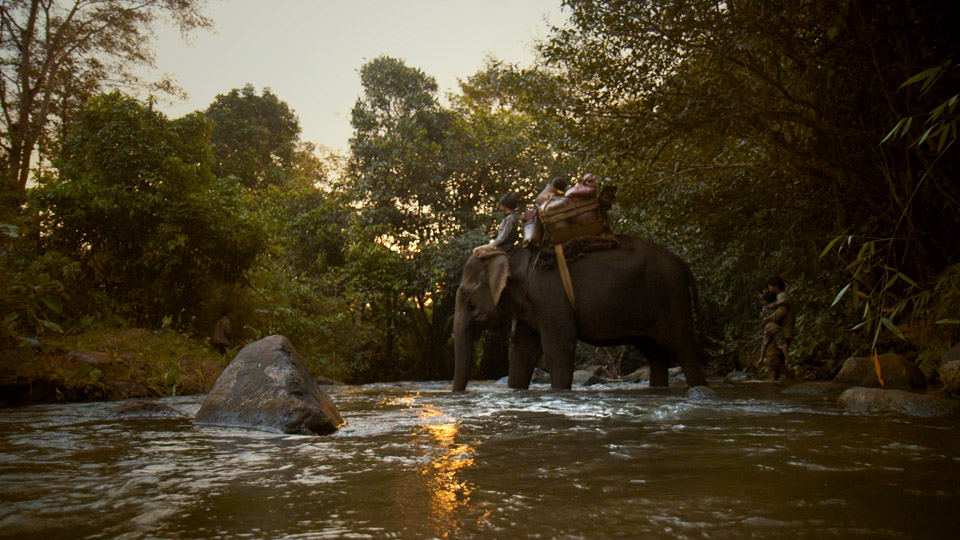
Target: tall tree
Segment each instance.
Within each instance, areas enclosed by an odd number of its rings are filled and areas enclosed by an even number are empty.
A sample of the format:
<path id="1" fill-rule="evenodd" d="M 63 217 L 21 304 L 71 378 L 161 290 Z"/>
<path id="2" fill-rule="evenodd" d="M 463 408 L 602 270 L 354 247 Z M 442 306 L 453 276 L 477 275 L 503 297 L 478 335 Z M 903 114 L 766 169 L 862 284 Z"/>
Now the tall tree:
<path id="1" fill-rule="evenodd" d="M 213 151 L 218 160 L 214 171 L 220 176 L 235 175 L 248 189 L 257 189 L 263 186 L 280 184 L 290 176 L 290 170 L 295 166 L 299 142 L 300 127 L 298 119 L 288 105 L 269 90 L 265 88 L 259 96 L 251 84 L 239 89 L 233 89 L 229 93 L 217 96 L 205 112 L 206 116 L 215 123 L 212 138 Z"/>
<path id="2" fill-rule="evenodd" d="M 90 286 L 105 293 L 133 320 L 155 326 L 165 316 L 196 315 L 215 285 L 240 281 L 244 272 L 252 266 L 265 244 L 261 225 L 247 209 L 241 187 L 235 181 L 219 179 L 211 173 L 210 124 L 201 114 L 194 114 L 172 121 L 145 105 L 116 92 L 93 99 L 81 113 L 54 162 L 58 173 L 45 176 L 33 194 L 35 208 L 42 216 L 44 247 L 60 251 L 79 262 Z"/>
<path id="3" fill-rule="evenodd" d="M 144 85 L 143 79 L 135 73 L 138 68 L 155 65 L 152 44 L 152 28 L 160 19 L 171 19 L 184 33 L 212 24 L 201 12 L 206 0 L 4 0 L 0 6 L 0 138 L 3 189 L 22 192 L 26 189 L 34 153 L 47 158 L 47 150 L 43 145 L 50 138 L 52 124 L 66 123 L 89 96 L 109 85 Z M 174 88 L 170 81 L 163 80 L 154 85 L 155 90 L 170 91 Z"/>

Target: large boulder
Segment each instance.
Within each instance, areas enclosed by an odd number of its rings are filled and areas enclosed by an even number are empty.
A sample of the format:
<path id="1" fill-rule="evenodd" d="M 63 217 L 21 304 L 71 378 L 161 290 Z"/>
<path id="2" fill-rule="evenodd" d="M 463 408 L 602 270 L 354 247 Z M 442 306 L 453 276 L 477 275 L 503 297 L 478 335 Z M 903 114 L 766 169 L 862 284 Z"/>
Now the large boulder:
<path id="1" fill-rule="evenodd" d="M 873 357 L 851 357 L 846 360 L 841 370 L 832 381 L 850 387 L 879 387 L 905 390 L 923 388 L 926 384 L 926 380 L 920 368 L 913 362 L 898 354 L 892 353 L 887 353 L 878 356 L 883 382 L 882 386 L 878 380 Z"/>
<path id="2" fill-rule="evenodd" d="M 290 434 L 327 434 L 336 431 L 344 422 L 330 397 L 315 382 L 290 341 L 282 335 L 272 335 L 246 346 L 223 371 L 202 403 L 194 421 L 199 424 L 234 426 Z"/>
<path id="3" fill-rule="evenodd" d="M 951 362 L 960 362 L 960 344 L 953 347 L 945 353 L 943 355 L 941 359 L 941 364 L 945 364 Z"/>
<path id="4" fill-rule="evenodd" d="M 897 390 L 888 390 L 877 388 L 868 388 L 858 387 L 848 389 L 842 393 L 838 399 L 838 405 L 847 411 L 858 414 L 881 413 L 895 413 L 920 417 L 932 417 L 955 416 L 960 415 L 960 401 Z"/>

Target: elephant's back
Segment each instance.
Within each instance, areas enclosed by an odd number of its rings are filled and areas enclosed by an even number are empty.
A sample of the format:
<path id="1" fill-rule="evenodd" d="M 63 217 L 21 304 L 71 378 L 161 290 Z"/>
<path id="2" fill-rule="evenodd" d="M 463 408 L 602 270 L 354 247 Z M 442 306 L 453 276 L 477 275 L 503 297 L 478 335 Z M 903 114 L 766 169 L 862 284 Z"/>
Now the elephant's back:
<path id="1" fill-rule="evenodd" d="M 628 282 L 641 285 L 645 301 L 675 301 L 679 295 L 696 297 L 696 284 L 689 267 L 683 259 L 671 251 L 647 240 L 635 236 L 619 235 L 620 244 L 616 249 L 596 252 L 584 258 L 581 271 L 585 274 L 596 276 L 605 276 L 611 287 L 621 287 Z"/>

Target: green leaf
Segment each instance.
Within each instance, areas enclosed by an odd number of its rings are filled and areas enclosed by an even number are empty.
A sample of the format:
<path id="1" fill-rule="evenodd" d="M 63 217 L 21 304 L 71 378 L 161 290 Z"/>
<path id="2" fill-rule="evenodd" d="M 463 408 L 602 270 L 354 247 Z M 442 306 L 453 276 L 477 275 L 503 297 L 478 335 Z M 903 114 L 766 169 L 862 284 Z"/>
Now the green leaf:
<path id="1" fill-rule="evenodd" d="M 900 329 L 896 327 L 890 319 L 883 316 L 880 320 L 882 324 L 886 327 L 902 340 L 906 340 Z"/>
<path id="2" fill-rule="evenodd" d="M 843 289 L 841 289 L 834 299 L 831 305 L 831 307 L 833 307 L 837 305 L 837 304 L 845 293 L 846 293 L 853 283 L 851 282 L 846 285 Z"/>
<path id="3" fill-rule="evenodd" d="M 935 324 L 960 324 L 960 319 L 940 319 L 935 322 Z"/>
<path id="4" fill-rule="evenodd" d="M 833 248 L 836 243 L 844 238 L 843 236 L 838 236 L 829 242 L 820 254 L 820 258 L 822 258 Z"/>
<path id="5" fill-rule="evenodd" d="M 936 67 L 928 69 L 917 74 L 911 77 L 904 82 L 899 88 L 900 89 L 918 82 L 927 80 L 928 78 L 933 77 L 942 69 L 940 66 L 936 66 Z"/>
<path id="6" fill-rule="evenodd" d="M 906 135 L 912 125 L 913 117 L 908 117 L 906 120 L 904 127 L 902 128 L 900 136 L 901 138 Z"/>
<path id="7" fill-rule="evenodd" d="M 898 278 L 898 275 L 893 275 L 893 277 L 886 281 L 885 285 L 884 285 L 882 290 L 885 291 L 891 287 L 895 284 Z"/>
<path id="8" fill-rule="evenodd" d="M 938 142 L 937 149 L 938 153 L 942 152 L 944 146 L 946 142 L 949 132 L 945 125 L 940 131 L 940 137 Z"/>
<path id="9" fill-rule="evenodd" d="M 46 295 L 41 298 L 41 300 L 49 309 L 58 314 L 62 312 L 63 305 L 61 301 L 57 298 L 50 295 Z"/>
<path id="10" fill-rule="evenodd" d="M 57 324 L 51 321 L 47 320 L 40 320 L 41 325 L 47 328 L 55 331 L 59 333 L 63 333 L 63 329 Z"/>
<path id="11" fill-rule="evenodd" d="M 896 134 L 900 129 L 905 121 L 902 117 L 897 123 L 885 137 L 881 140 L 881 144 L 885 143 L 887 140 L 896 135 Z"/>
<path id="12" fill-rule="evenodd" d="M 918 286 L 916 282 L 904 274 L 898 271 L 897 274 L 900 278 L 901 279 L 907 282 L 913 288 L 917 288 Z"/>

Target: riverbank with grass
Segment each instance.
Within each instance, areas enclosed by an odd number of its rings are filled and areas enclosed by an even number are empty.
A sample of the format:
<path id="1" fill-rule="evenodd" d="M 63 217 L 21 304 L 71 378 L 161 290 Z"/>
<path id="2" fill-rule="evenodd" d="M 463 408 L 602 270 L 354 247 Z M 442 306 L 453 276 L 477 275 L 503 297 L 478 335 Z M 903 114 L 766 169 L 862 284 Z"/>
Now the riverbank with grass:
<path id="1" fill-rule="evenodd" d="M 0 351 L 0 406 L 12 406 L 36 403 L 112 400 L 197 394 L 208 392 L 224 367 L 228 364 L 235 351 L 222 355 L 210 347 L 206 340 L 197 339 L 169 329 L 115 329 L 97 328 L 79 334 L 28 342 L 22 341 L 19 347 Z"/>

